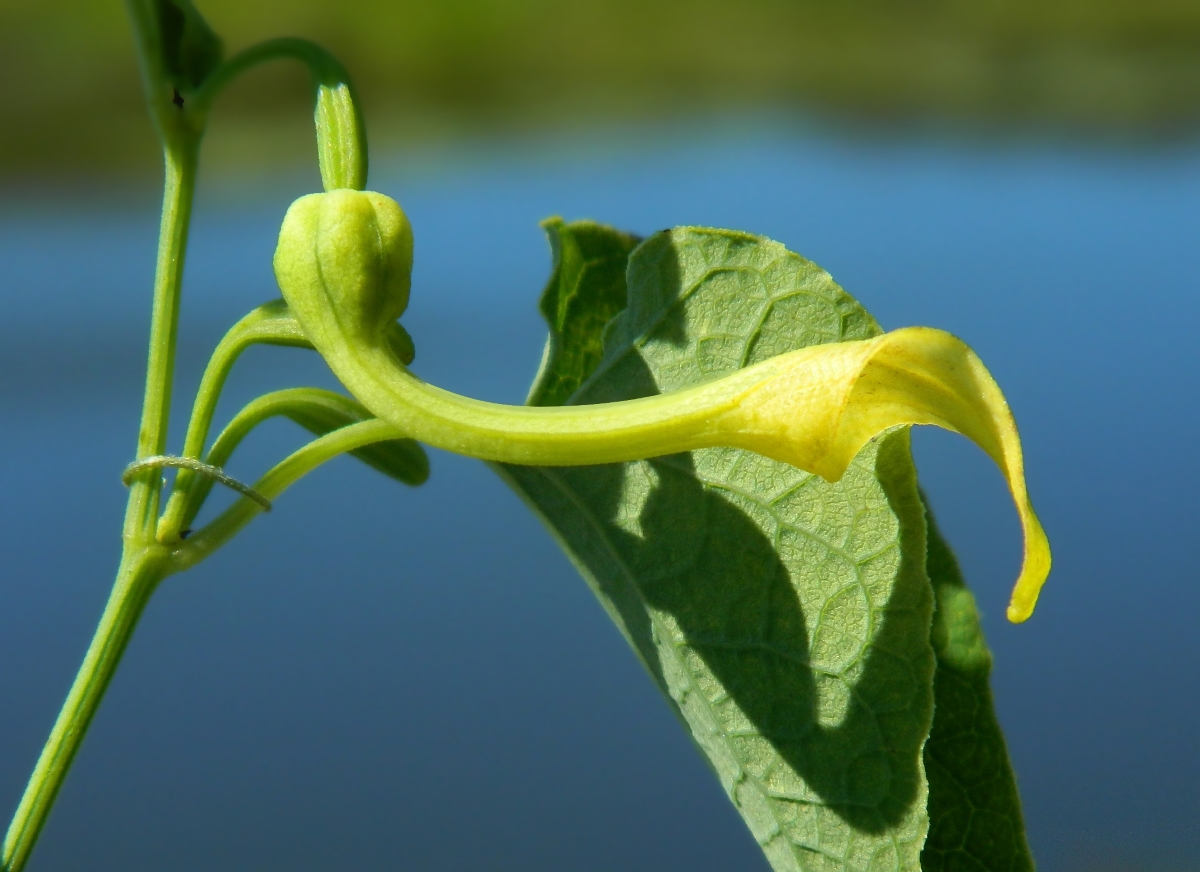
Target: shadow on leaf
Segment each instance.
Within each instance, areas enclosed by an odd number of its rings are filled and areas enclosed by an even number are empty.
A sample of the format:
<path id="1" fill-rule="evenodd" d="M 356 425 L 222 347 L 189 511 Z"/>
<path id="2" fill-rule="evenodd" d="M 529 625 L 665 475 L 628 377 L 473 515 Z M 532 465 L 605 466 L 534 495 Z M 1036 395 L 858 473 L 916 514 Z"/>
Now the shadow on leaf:
<path id="1" fill-rule="evenodd" d="M 603 591 L 621 607 L 623 622 L 638 640 L 676 645 L 687 662 L 689 652 L 699 656 L 719 686 L 699 687 L 693 670 L 691 692 L 706 695 L 744 768 L 752 771 L 776 799 L 826 804 L 857 831 L 879 833 L 901 820 L 920 793 L 919 753 L 926 724 L 911 699 L 923 693 L 905 657 L 911 646 L 910 628 L 890 619 L 886 608 L 875 612 L 865 656 L 851 667 L 855 679 L 814 671 L 809 661 L 808 623 L 789 570 L 760 526 L 720 491 L 699 481 L 689 454 L 632 465 L 542 471 L 577 493 L 585 494 L 614 558 L 624 567 L 625 583 L 636 586 L 642 608 L 617 591 Z M 926 596 L 921 567 L 901 565 L 892 598 L 909 604 Z M 620 497 L 629 492 L 628 475 L 643 477 L 649 489 L 636 523 L 626 515 Z M 640 653 L 663 690 L 682 704 L 654 645 L 638 644 Z M 880 465 L 909 464 L 906 440 L 889 439 L 881 448 Z M 922 543 L 901 542 L 901 554 L 922 554 Z M 845 712 L 838 718 L 822 717 L 820 701 Z M 923 538 L 923 530 L 909 528 L 901 536 Z"/>

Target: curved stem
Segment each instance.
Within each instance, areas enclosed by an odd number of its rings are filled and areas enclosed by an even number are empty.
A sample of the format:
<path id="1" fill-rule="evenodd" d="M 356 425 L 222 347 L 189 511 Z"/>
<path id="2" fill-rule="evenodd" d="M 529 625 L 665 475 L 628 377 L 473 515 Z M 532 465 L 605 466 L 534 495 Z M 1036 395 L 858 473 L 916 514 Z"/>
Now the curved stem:
<path id="1" fill-rule="evenodd" d="M 308 68 L 316 84 L 330 86 L 341 84 L 350 84 L 347 71 L 337 58 L 321 46 L 306 39 L 286 37 L 263 41 L 248 48 L 226 60 L 210 74 L 192 98 L 196 103 L 208 107 L 222 90 L 240 75 L 261 64 L 280 59 L 290 59 L 298 61 Z"/>
<path id="2" fill-rule="evenodd" d="M 277 300 L 263 305 L 252 311 L 227 332 L 215 350 L 204 372 L 193 407 L 183 451 L 183 456 L 198 457 L 207 438 L 218 399 L 230 372 L 241 354 L 252 345 L 265 344 L 290 347 L 311 348 L 311 344 L 283 301 Z"/>
<path id="3" fill-rule="evenodd" d="M 318 388 L 292 388 L 273 392 L 260 396 L 243 407 L 218 436 L 205 459 L 206 464 L 220 468 L 226 465 L 239 445 L 251 431 L 264 421 L 277 416 L 287 417 L 303 425 L 304 412 L 311 414 L 316 406 L 349 424 L 356 423 L 372 417 L 359 403 L 347 397 Z M 212 480 L 205 477 L 193 477 L 191 487 L 185 492 L 180 492 L 178 485 L 159 529 L 159 542 L 179 541 L 179 531 L 191 524 L 213 486 Z M 391 438 L 400 438 L 400 434 L 392 428 Z"/>
<path id="4" fill-rule="evenodd" d="M 220 394 L 231 370 L 242 353 L 253 344 L 265 344 L 312 348 L 310 343 L 282 300 L 277 300 L 259 307 L 248 314 L 230 329 L 219 343 L 207 365 L 195 398 L 182 453 L 182 457 L 198 459 L 202 456 Z M 209 489 L 205 479 L 188 470 L 180 470 L 165 510 L 157 526 L 157 539 L 161 542 L 177 539 L 179 531 L 189 523 L 188 507 L 197 503 L 196 492 L 201 490 L 198 501 L 202 502 Z M 225 460 L 209 460 L 213 465 L 222 466 Z"/>
<path id="5" fill-rule="evenodd" d="M 80 669 L 36 765 L 6 836 L 0 868 L 7 872 L 20 872 L 34 847 L 57 794 L 133 634 L 137 622 L 157 584 L 172 571 L 167 550 L 157 546 L 146 548 L 127 548 L 108 602 Z"/>
<path id="6" fill-rule="evenodd" d="M 342 428 L 317 439 L 298 450 L 276 465 L 255 483 L 254 489 L 270 500 L 274 500 L 300 478 L 334 457 L 378 442 L 398 438 L 395 428 L 383 421 L 369 420 Z M 176 548 L 172 554 L 172 572 L 184 570 L 198 563 L 230 539 L 264 510 L 257 503 L 244 497 L 239 499 L 223 513 Z"/>
<path id="7" fill-rule="evenodd" d="M 218 437 L 208 455 L 208 463 L 224 467 L 238 445 L 252 429 L 271 417 L 281 416 L 296 419 L 299 415 L 315 406 L 324 406 L 337 415 L 352 419 L 355 424 L 372 417 L 359 403 L 347 397 L 320 388 L 293 388 L 273 392 L 260 396 L 245 406 L 234 418 Z M 389 425 L 392 439 L 403 436 Z"/>
<path id="8" fill-rule="evenodd" d="M 364 189 L 367 180 L 368 156 L 365 123 L 357 93 L 344 66 L 331 53 L 314 43 L 300 38 L 280 38 L 262 42 L 243 51 L 222 63 L 206 80 L 193 98 L 199 112 L 206 112 L 217 95 L 231 82 L 245 72 L 263 63 L 279 59 L 291 59 L 301 62 L 309 69 L 316 87 L 314 118 L 317 129 L 319 162 L 326 191 L 341 188 Z"/>

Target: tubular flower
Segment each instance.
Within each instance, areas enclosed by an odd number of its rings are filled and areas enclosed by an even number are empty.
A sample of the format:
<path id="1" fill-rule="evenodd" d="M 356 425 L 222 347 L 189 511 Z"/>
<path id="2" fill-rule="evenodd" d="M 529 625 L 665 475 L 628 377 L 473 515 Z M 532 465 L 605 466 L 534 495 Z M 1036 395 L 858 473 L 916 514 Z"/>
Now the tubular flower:
<path id="1" fill-rule="evenodd" d="M 933 424 L 968 436 L 996 462 L 1006 478 L 1025 532 L 1024 562 L 1008 609 L 1008 619 L 1019 623 L 1031 615 L 1051 564 L 1049 544 L 1028 498 L 1018 431 L 1001 390 L 970 347 L 945 331 L 921 327 L 901 329 L 869 339 L 814 346 L 783 354 L 699 386 L 648 398 L 584 406 L 530 407 L 488 403 L 456 395 L 425 383 L 410 372 L 393 351 L 387 329 L 407 304 L 413 240 L 404 213 L 390 198 L 371 192 L 337 190 L 302 198 L 292 205 L 283 223 L 274 261 L 277 280 L 295 318 L 341 382 L 368 410 L 412 438 L 440 448 L 490 461 L 545 466 L 622 462 L 709 447 L 726 446 L 750 450 L 836 482 L 857 452 L 881 431 L 900 425 Z"/>

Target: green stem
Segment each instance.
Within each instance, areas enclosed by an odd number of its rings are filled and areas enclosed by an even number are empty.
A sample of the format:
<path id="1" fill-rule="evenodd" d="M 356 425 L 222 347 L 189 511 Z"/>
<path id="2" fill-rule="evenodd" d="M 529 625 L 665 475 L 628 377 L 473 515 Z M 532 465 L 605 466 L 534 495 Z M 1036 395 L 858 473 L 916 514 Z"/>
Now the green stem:
<path id="1" fill-rule="evenodd" d="M 367 181 L 368 155 L 365 123 L 357 93 L 344 66 L 330 53 L 315 43 L 300 38 L 280 38 L 262 42 L 243 51 L 223 63 L 209 76 L 193 98 L 198 111 L 205 114 L 217 95 L 231 82 L 243 73 L 260 64 L 279 59 L 293 59 L 307 66 L 313 78 L 316 92 L 314 114 L 317 131 L 319 166 L 326 191 L 341 188 L 364 189 Z"/>
<path id="2" fill-rule="evenodd" d="M 195 184 L 200 135 L 198 134 L 165 148 L 166 175 L 151 322 L 146 384 L 136 458 L 165 454 L 171 400 L 182 277 Z M 124 530 L 126 543 L 153 541 L 161 489 L 161 475 L 155 470 L 147 470 L 132 483 Z"/>
<path id="3" fill-rule="evenodd" d="M 385 422 L 373 419 L 344 427 L 308 443 L 276 465 L 255 483 L 254 490 L 271 500 L 275 499 L 300 478 L 334 457 L 382 441 L 396 439 L 398 435 L 396 429 Z M 209 524 L 194 534 L 172 552 L 172 572 L 182 571 L 195 565 L 219 548 L 262 512 L 263 508 L 252 500 L 242 497 Z"/>
<path id="4" fill-rule="evenodd" d="M 244 350 L 256 343 L 311 348 L 310 344 L 282 299 L 258 307 L 239 321 L 221 340 L 210 359 L 204 373 L 194 402 L 182 453 L 185 458 L 201 459 L 221 392 L 232 368 Z M 203 485 L 207 480 L 188 470 L 180 470 L 157 530 L 157 541 L 168 542 L 177 538 L 180 529 L 190 522 L 189 507 L 194 509 L 210 490 Z M 224 466 L 224 460 L 210 461 L 215 465 Z"/>
<path id="5" fill-rule="evenodd" d="M 183 270 L 195 185 L 199 149 L 211 101 L 238 74 L 261 62 L 279 57 L 295 57 L 308 65 L 317 84 L 316 119 L 322 174 L 328 188 L 365 186 L 367 155 L 362 116 L 343 66 L 321 48 L 303 40 L 274 40 L 244 52 L 214 70 L 184 108 L 163 69 L 160 23 L 153 5 L 143 0 L 128 0 L 149 108 L 164 146 L 165 184 L 153 297 L 146 384 L 137 445 L 137 459 L 164 455 L 168 434 Z M 0 872 L 20 872 L 26 864 L 69 769 L 153 591 L 169 573 L 195 564 L 216 549 L 253 517 L 239 502 L 213 523 L 199 542 L 182 547 L 182 555 L 155 541 L 162 487 L 160 470 L 149 467 L 132 479 L 123 532 L 124 552 L 113 590 L 78 674 L 37 763 L 5 839 Z M 308 344 L 278 325 L 259 325 L 222 344 L 199 392 L 185 450 L 196 455 L 202 450 L 220 389 L 233 362 L 250 341 Z M 375 421 L 354 425 L 319 439 L 275 467 L 263 480 L 262 491 L 274 497 L 306 472 L 338 453 L 397 436 L 390 426 Z M 186 507 L 186 493 L 179 494 L 178 507 Z"/>
<path id="6" fill-rule="evenodd" d="M 37 763 L 5 839 L 1 869 L 5 872 L 20 872 L 27 861 L 75 756 L 135 629 L 137 622 L 157 584 L 172 571 L 166 548 L 154 546 L 147 548 L 127 548 L 108 602 L 83 662 Z"/>
<path id="7" fill-rule="evenodd" d="M 359 403 L 347 397 L 318 388 L 293 388 L 273 392 L 260 396 L 243 407 L 219 435 L 204 459 L 206 463 L 219 468 L 225 467 L 236 449 L 248 434 L 264 421 L 277 416 L 287 417 L 304 427 L 306 419 L 322 411 L 337 420 L 352 424 L 373 418 Z M 213 486 L 213 479 L 191 473 L 191 485 L 186 493 L 181 492 L 179 483 L 185 471 L 181 471 L 167 511 L 160 522 L 158 540 L 166 545 L 180 541 L 179 531 L 191 524 Z M 401 434 L 393 430 L 391 438 L 402 438 Z M 177 495 L 183 498 L 176 503 Z"/>
<path id="8" fill-rule="evenodd" d="M 124 525 L 124 554 L 110 598 L 75 681 L 37 763 L 5 839 L 2 872 L 19 872 L 27 861 L 74 758 L 150 596 L 159 582 L 171 571 L 168 550 L 153 543 L 161 489 L 161 474 L 149 469 L 132 481 Z M 164 195 L 153 296 L 146 384 L 137 444 L 138 458 L 162 454 L 166 445 L 174 367 L 182 279 L 204 117 L 202 112 L 164 118 L 165 111 L 148 89 L 149 102 L 163 135 L 165 167 Z M 132 4 L 136 32 L 144 37 L 146 13 L 141 4 Z"/>
<path id="9" fill-rule="evenodd" d="M 315 405 L 322 405 L 338 416 L 349 418 L 354 415 L 358 424 L 373 417 L 359 404 L 350 398 L 318 388 L 292 388 L 273 392 L 260 396 L 246 405 L 231 421 L 214 442 L 206 460 L 214 466 L 223 466 L 227 464 L 235 449 L 252 430 L 267 419 L 279 416 L 296 419 Z M 401 438 L 402 434 L 391 428 L 391 438 Z"/>
<path id="10" fill-rule="evenodd" d="M 243 73 L 261 64 L 280 59 L 290 59 L 298 61 L 307 67 L 317 85 L 335 86 L 339 84 L 349 84 L 349 76 L 344 66 L 333 55 L 316 43 L 300 38 L 276 38 L 259 43 L 244 50 L 225 61 L 211 73 L 192 98 L 197 105 L 207 108 L 224 88 Z"/>
<path id="11" fill-rule="evenodd" d="M 259 307 L 240 320 L 221 340 L 210 359 L 203 375 L 193 408 L 184 445 L 183 456 L 199 457 L 206 442 L 218 399 L 230 372 L 239 357 L 246 349 L 255 344 L 266 344 L 290 347 L 311 348 L 310 342 L 281 299 Z"/>
<path id="12" fill-rule="evenodd" d="M 193 406 L 182 454 L 184 458 L 203 459 L 213 466 L 224 467 L 240 440 L 262 420 L 275 415 L 285 415 L 303 425 L 303 421 L 291 414 L 292 410 L 323 404 L 354 423 L 370 416 L 357 402 L 326 391 L 314 389 L 294 389 L 264 395 L 245 407 L 220 435 L 206 458 L 203 454 L 218 400 L 231 370 L 243 352 L 252 345 L 261 344 L 312 349 L 312 345 L 283 300 L 276 300 L 260 306 L 241 319 L 221 340 L 206 366 Z M 157 525 L 157 542 L 172 545 L 178 542 L 180 531 L 190 525 L 212 486 L 212 480 L 187 469 L 180 469 L 165 510 Z M 406 360 L 412 360 L 411 340 L 397 322 L 384 335 L 394 354 Z"/>

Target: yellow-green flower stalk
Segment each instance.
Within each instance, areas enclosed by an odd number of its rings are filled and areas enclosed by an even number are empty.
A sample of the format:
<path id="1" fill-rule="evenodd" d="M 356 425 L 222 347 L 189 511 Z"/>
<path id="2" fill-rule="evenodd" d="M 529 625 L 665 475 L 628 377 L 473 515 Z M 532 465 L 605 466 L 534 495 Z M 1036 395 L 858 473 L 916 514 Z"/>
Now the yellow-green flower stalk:
<path id="1" fill-rule="evenodd" d="M 386 330 L 404 311 L 409 295 L 413 241 L 408 220 L 396 202 L 378 193 L 341 189 L 297 199 L 284 219 L 274 260 L 275 274 L 293 315 L 342 383 L 370 412 L 412 438 L 443 449 L 491 461 L 546 466 L 621 462 L 716 446 L 745 448 L 836 482 L 857 452 L 881 431 L 900 425 L 933 424 L 966 435 L 990 455 L 1005 474 L 1024 528 L 1026 554 L 1007 614 L 1016 623 L 1030 617 L 1051 564 L 1049 544 L 1027 496 L 1018 431 L 1001 390 L 970 347 L 944 331 L 921 327 L 901 329 L 871 339 L 815 346 L 784 354 L 706 384 L 649 398 L 596 405 L 534 408 L 481 402 L 439 389 L 414 376 L 394 354 Z"/>

